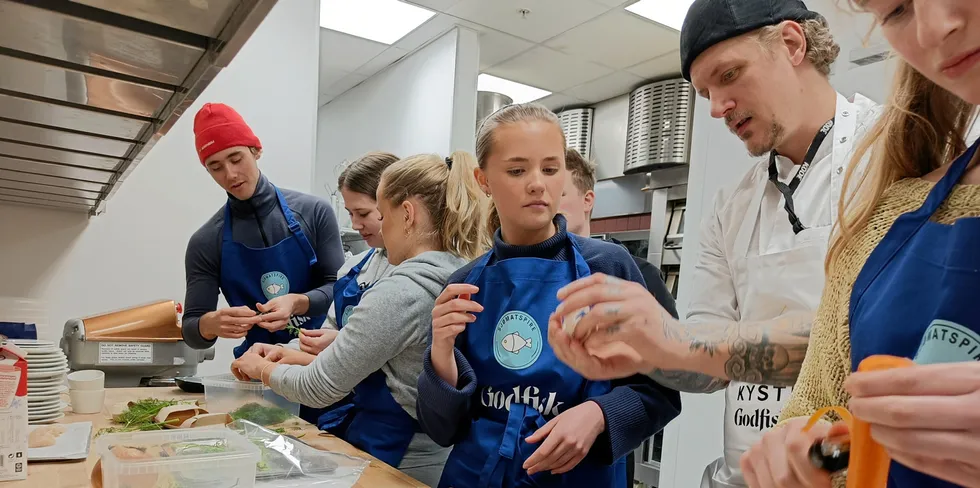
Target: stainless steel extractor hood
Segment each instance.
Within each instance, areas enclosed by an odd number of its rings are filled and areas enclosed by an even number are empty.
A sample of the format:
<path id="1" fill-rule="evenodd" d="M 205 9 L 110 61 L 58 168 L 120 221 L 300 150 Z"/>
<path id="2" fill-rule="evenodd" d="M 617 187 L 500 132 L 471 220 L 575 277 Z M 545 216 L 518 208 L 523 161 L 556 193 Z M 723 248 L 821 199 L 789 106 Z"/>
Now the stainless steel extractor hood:
<path id="1" fill-rule="evenodd" d="M 226 67 L 275 4 L 277 0 L 0 0 L 0 204 L 22 204 L 100 214 L 125 179 L 222 69 Z"/>

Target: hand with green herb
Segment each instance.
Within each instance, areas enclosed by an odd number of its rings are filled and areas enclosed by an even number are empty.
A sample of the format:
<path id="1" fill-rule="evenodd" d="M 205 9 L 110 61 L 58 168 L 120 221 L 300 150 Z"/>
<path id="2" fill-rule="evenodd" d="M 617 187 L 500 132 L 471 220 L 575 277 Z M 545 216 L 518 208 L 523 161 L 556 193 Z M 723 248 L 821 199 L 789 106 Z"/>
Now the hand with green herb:
<path id="1" fill-rule="evenodd" d="M 268 330 L 274 332 L 287 328 L 290 318 L 295 315 L 303 315 L 309 310 L 309 299 L 306 295 L 300 294 L 287 294 L 275 298 L 263 304 L 259 303 L 256 304 L 257 309 L 261 314 L 262 321 L 257 325 Z"/>
<path id="2" fill-rule="evenodd" d="M 249 351 L 259 355 L 268 361 L 281 364 L 302 365 L 307 365 L 311 363 L 315 360 L 316 356 L 297 350 L 280 346 L 260 343 L 256 343 L 251 346 Z"/>

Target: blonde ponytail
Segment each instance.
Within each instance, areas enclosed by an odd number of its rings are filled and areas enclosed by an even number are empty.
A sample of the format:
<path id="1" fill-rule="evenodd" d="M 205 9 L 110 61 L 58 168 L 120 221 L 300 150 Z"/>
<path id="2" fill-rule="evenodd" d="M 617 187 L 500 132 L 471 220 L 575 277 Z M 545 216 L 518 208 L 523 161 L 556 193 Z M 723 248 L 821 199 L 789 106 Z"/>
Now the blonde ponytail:
<path id="1" fill-rule="evenodd" d="M 413 196 L 423 203 L 432 221 L 432 234 L 442 250 L 463 258 L 473 260 L 490 248 L 490 240 L 484 224 L 487 207 L 487 199 L 480 190 L 475 180 L 473 171 L 476 166 L 474 157 L 464 152 L 455 152 L 449 159 L 430 154 L 412 156 L 401 160 L 385 169 L 382 175 L 383 197 L 394 205 L 399 205 Z"/>

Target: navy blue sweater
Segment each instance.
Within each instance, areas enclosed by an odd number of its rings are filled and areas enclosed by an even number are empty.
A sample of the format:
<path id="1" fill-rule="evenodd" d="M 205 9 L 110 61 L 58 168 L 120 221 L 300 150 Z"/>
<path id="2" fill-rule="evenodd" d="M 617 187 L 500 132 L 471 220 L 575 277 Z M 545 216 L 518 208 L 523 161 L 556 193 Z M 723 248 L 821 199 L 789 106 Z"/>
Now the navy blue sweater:
<path id="1" fill-rule="evenodd" d="M 589 454 L 598 463 L 609 464 L 632 451 L 644 441 L 661 430 L 681 412 L 680 396 L 677 391 L 664 387 L 644 375 L 636 375 L 613 382 L 614 388 L 607 394 L 591 398 L 601 407 L 605 418 L 606 429 L 597 439 Z M 477 406 L 477 378 L 471 366 L 457 347 L 455 353 L 459 377 L 455 388 L 440 378 L 431 365 L 431 345 L 424 356 L 424 370 L 419 379 L 417 409 L 418 419 L 425 433 L 441 446 L 450 446 L 464 439 L 471 425 L 473 409 Z M 530 257 L 559 260 L 568 260 L 567 238 L 574 240 L 593 274 L 602 273 L 644 284 L 641 274 L 629 253 L 622 246 L 566 233 L 565 220 L 559 215 L 555 219 L 559 231 L 552 238 L 534 246 L 512 246 L 502 241 L 499 230 L 496 234 L 490 262 L 515 257 Z M 463 282 L 477 261 L 473 261 L 450 276 L 449 284 Z"/>

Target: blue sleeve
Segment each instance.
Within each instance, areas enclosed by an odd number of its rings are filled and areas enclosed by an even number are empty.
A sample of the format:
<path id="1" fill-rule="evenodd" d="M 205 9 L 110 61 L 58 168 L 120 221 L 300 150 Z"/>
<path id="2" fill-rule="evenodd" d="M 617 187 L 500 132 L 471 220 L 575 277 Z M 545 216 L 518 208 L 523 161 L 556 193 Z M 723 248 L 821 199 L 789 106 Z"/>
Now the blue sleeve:
<path id="1" fill-rule="evenodd" d="M 680 392 L 662 386 L 645 375 L 635 375 L 612 382 L 613 389 L 608 393 L 590 398 L 599 405 L 603 412 L 607 429 L 597 439 L 590 453 L 598 462 L 609 464 L 626 455 L 662 429 L 681 412 Z M 616 245 L 593 240 L 583 246 L 583 254 L 593 273 L 603 273 L 646 285 L 640 271 L 632 257 L 625 249 Z"/>
<path id="2" fill-rule="evenodd" d="M 344 263 L 344 252 L 337 220 L 333 209 L 325 201 L 319 200 L 314 208 L 315 243 L 312 243 L 318 260 L 315 270 L 321 276 L 315 276 L 315 283 L 323 283 L 318 287 L 304 294 L 309 298 L 308 316 L 315 316 L 326 315 L 333 300 L 333 286 L 337 279 L 337 271 Z"/>
<path id="3" fill-rule="evenodd" d="M 417 417 L 424 433 L 440 446 L 449 447 L 464 439 L 470 427 L 470 412 L 472 397 L 476 393 L 477 379 L 474 371 L 459 349 L 455 347 L 454 352 L 459 376 L 456 387 L 451 386 L 434 371 L 431 360 L 431 346 L 426 350 L 423 360 L 423 371 L 419 378 L 417 404 Z M 475 263 L 471 263 L 452 274 L 447 284 L 462 283 Z"/>

